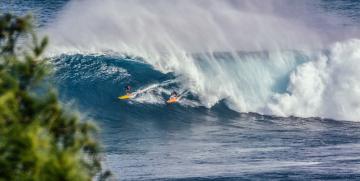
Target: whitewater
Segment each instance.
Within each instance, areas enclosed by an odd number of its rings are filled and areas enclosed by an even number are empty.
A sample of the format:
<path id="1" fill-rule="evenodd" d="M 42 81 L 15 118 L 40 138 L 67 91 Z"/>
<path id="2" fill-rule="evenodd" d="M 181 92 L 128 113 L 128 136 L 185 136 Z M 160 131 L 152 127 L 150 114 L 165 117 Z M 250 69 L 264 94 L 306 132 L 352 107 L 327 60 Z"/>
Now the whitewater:
<path id="1" fill-rule="evenodd" d="M 254 112 L 267 115 L 309 117 L 318 117 L 357 121 L 360 121 L 360 74 L 357 69 L 360 59 L 360 45 L 359 34 L 355 25 L 343 27 L 343 23 L 352 23 L 350 19 L 323 12 L 313 8 L 319 1 L 312 4 L 308 1 L 301 2 L 279 1 L 196 1 L 185 0 L 181 1 L 144 1 L 140 0 L 130 1 L 119 1 L 111 0 L 99 1 L 71 1 L 59 16 L 56 21 L 45 28 L 44 32 L 50 36 L 53 42 L 49 54 L 53 56 L 61 54 L 93 54 L 124 55 L 136 57 L 163 73 L 171 72 L 176 75 L 182 90 L 188 90 L 197 97 L 200 105 L 209 108 L 224 100 L 230 108 L 239 112 Z M 161 103 L 160 99 L 148 101 Z"/>

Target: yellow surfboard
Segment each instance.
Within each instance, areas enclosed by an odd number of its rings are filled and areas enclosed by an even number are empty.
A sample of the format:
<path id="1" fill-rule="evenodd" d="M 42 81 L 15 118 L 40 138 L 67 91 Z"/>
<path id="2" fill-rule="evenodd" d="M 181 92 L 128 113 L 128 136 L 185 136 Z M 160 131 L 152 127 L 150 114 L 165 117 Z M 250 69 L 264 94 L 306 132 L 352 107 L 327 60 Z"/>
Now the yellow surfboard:
<path id="1" fill-rule="evenodd" d="M 125 94 L 127 95 L 120 96 L 117 98 L 124 100 L 133 98 L 133 95 L 131 94 Z"/>

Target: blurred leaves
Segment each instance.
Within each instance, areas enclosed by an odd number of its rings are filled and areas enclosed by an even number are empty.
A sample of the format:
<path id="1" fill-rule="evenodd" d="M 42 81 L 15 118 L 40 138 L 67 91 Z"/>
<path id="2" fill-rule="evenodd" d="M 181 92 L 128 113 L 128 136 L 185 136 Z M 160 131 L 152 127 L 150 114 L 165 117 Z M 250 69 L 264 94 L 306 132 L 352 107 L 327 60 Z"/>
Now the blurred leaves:
<path id="1" fill-rule="evenodd" d="M 46 63 L 46 59 L 41 56 L 49 42 L 47 38 L 38 39 L 32 28 L 31 16 L 20 17 L 9 14 L 2 14 L 0 18 L 0 181 L 19 180 L 77 180 L 77 181 L 98 179 L 103 180 L 111 176 L 110 172 L 102 172 L 99 153 L 99 143 L 95 138 L 97 129 L 94 125 L 79 119 L 75 114 L 64 111 L 55 93 L 45 79 L 49 76 L 50 68 Z M 23 45 L 30 40 L 31 44 L 28 48 Z"/>

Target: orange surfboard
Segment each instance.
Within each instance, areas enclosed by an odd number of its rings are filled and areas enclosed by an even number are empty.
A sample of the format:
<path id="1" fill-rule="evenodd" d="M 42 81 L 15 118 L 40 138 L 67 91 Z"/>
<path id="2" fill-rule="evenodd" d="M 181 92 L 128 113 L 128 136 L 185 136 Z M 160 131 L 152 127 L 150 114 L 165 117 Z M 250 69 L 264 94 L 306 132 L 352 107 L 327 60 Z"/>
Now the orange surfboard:
<path id="1" fill-rule="evenodd" d="M 167 103 L 174 103 L 178 101 L 177 97 L 171 97 L 168 101 L 167 99 Z"/>

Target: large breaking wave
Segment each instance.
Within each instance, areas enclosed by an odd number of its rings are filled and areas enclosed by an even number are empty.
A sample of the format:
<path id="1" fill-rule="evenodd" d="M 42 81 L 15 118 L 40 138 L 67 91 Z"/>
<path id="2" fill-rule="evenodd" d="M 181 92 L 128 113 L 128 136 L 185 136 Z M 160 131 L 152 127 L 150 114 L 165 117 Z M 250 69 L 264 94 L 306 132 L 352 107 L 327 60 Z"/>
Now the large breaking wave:
<path id="1" fill-rule="evenodd" d="M 155 83 L 142 82 L 141 91 L 147 92 L 138 101 L 150 103 L 162 103 L 162 93 L 168 94 L 173 87 L 168 87 L 168 83 L 176 83 L 176 88 L 196 97 L 185 104 L 211 107 L 223 100 L 232 109 L 242 112 L 253 112 L 283 116 L 293 115 L 303 117 L 315 116 L 356 121 L 360 120 L 360 73 L 357 69 L 360 63 L 360 42 L 358 34 L 351 25 L 343 29 L 337 22 L 348 22 L 336 16 L 317 16 L 317 10 L 307 9 L 313 5 L 297 2 L 296 8 L 284 0 L 281 5 L 276 1 L 192 1 L 188 0 L 178 1 L 159 0 L 155 1 L 130 0 L 118 1 L 114 0 L 94 1 L 74 1 L 68 4 L 54 23 L 47 26 L 43 31 L 53 39 L 50 55 L 57 56 L 61 54 L 105 54 L 115 57 L 119 55 L 129 56 L 133 59 L 143 61 L 164 74 L 172 72 L 174 76 L 165 80 L 159 80 Z M 145 91 L 153 88 L 157 91 Z M 125 61 L 121 57 L 117 61 Z"/>

